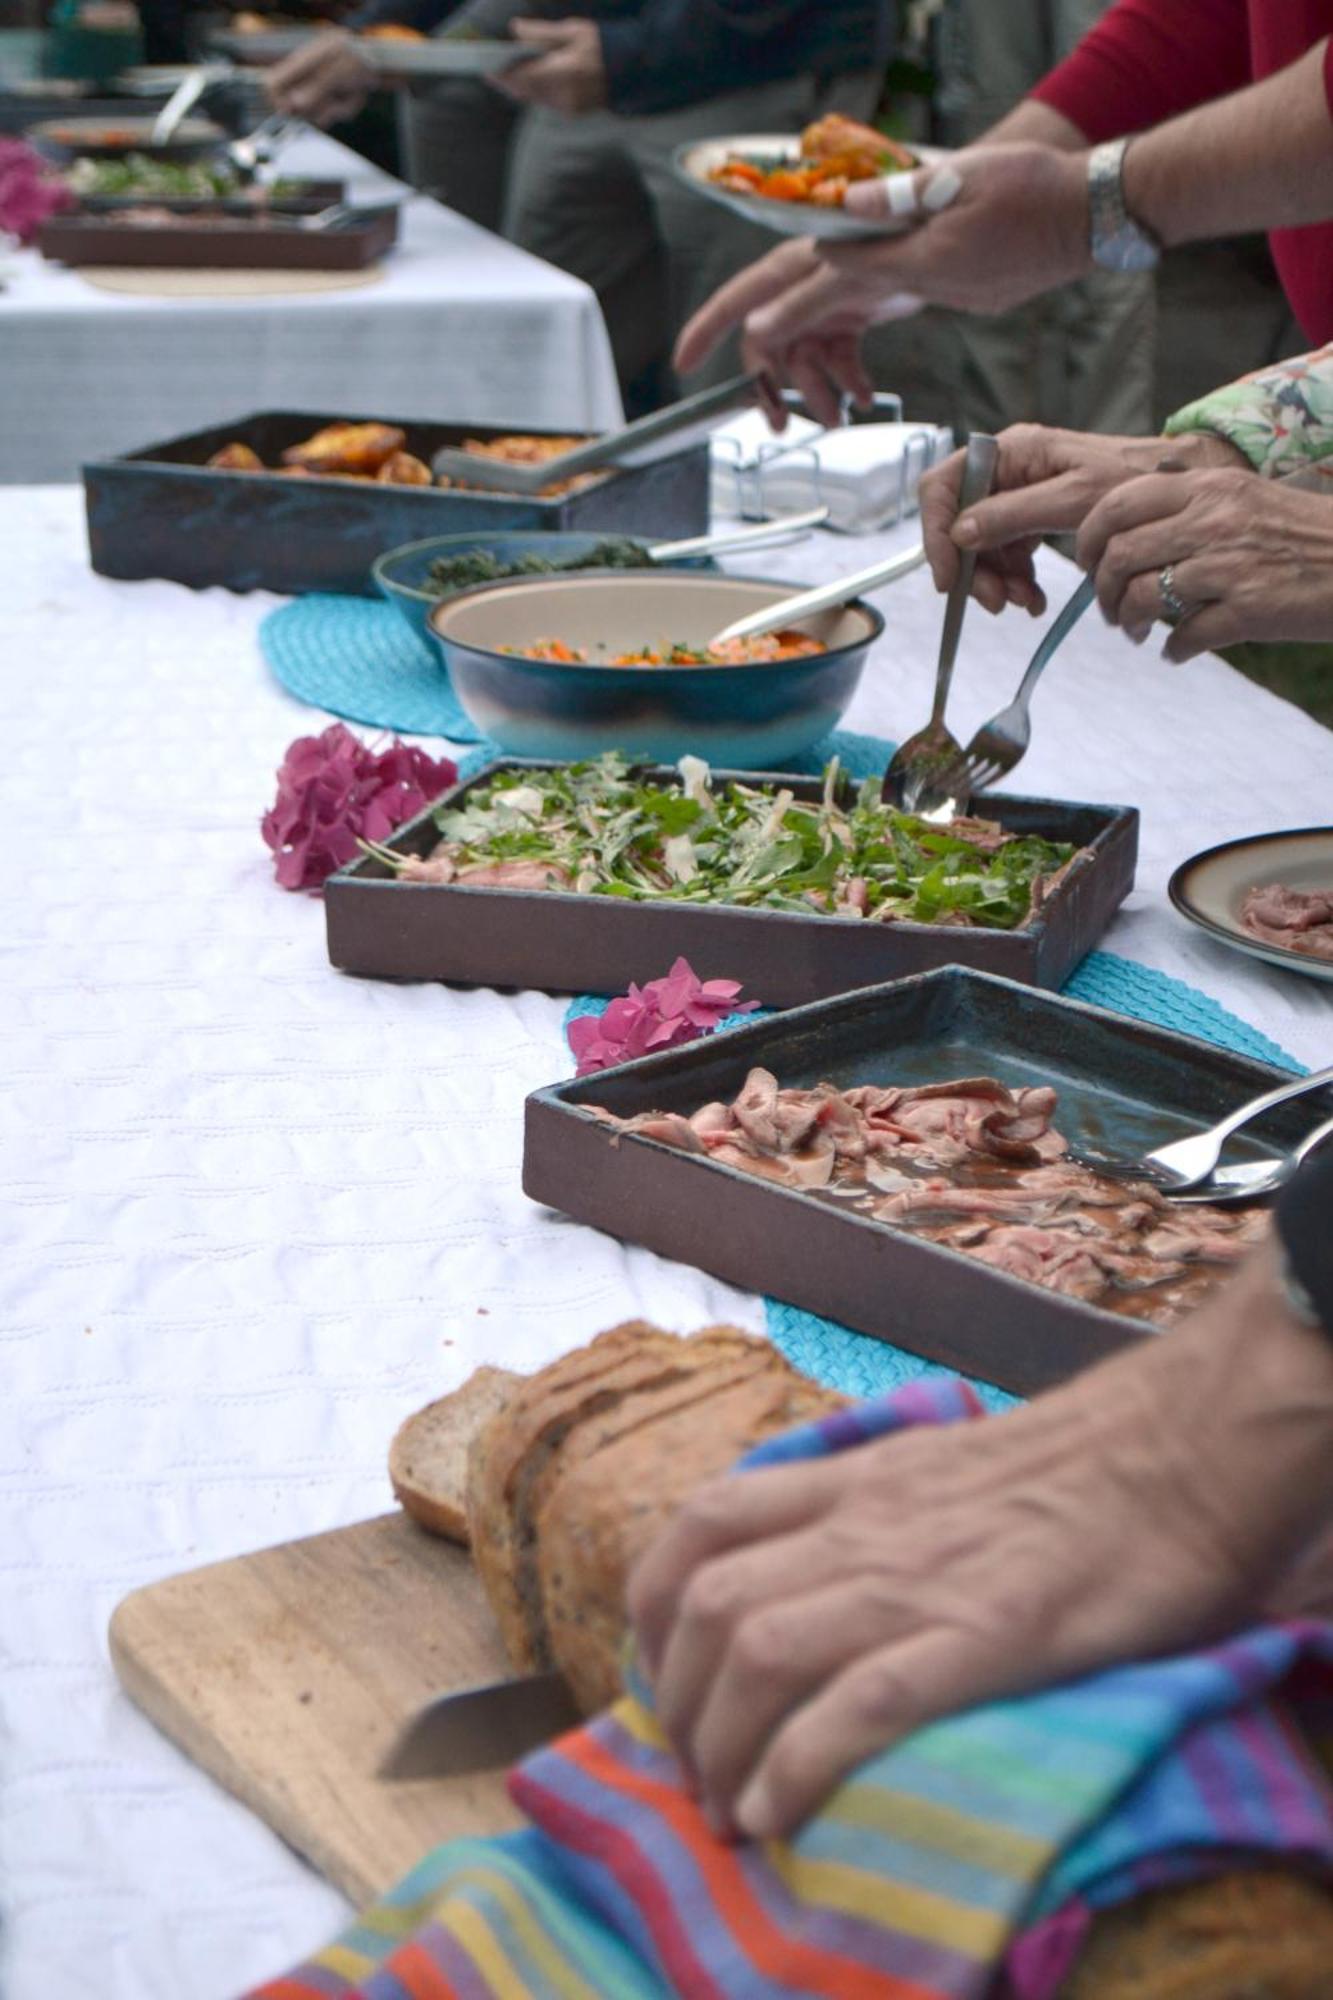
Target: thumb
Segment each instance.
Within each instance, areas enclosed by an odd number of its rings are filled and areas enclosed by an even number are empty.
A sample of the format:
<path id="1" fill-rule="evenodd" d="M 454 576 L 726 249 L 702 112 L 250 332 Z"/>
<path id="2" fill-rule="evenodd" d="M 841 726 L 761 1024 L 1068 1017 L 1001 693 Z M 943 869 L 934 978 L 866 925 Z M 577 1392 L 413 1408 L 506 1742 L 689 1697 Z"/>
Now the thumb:
<path id="1" fill-rule="evenodd" d="M 844 212 L 859 220 L 904 225 L 914 220 L 925 220 L 954 201 L 962 187 L 962 178 L 952 166 L 946 162 L 914 170 L 851 183 L 844 197 Z"/>
<path id="2" fill-rule="evenodd" d="M 553 21 L 525 18 L 514 18 L 510 24 L 510 32 L 513 39 L 536 46 L 554 49 L 563 46 L 570 38 L 571 22 L 563 20 Z"/>

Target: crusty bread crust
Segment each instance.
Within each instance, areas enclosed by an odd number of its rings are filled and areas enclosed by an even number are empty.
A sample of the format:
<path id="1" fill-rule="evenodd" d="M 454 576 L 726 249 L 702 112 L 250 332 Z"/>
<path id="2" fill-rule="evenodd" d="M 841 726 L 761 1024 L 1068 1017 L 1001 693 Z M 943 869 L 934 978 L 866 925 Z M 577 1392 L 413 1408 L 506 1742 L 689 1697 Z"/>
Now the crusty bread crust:
<path id="1" fill-rule="evenodd" d="M 581 1709 L 588 1714 L 606 1705 L 620 1693 L 620 1665 L 626 1633 L 625 1594 L 630 1569 L 686 1498 L 710 1479 L 727 1471 L 748 1448 L 787 1428 L 845 1406 L 847 1399 L 798 1375 L 777 1351 L 769 1347 L 759 1366 L 747 1372 L 717 1370 L 701 1393 L 645 1411 L 640 1421 L 561 1470 L 539 1513 L 536 1537 L 538 1579 L 551 1661 L 561 1669 Z"/>
<path id="2" fill-rule="evenodd" d="M 427 1530 L 465 1546 L 469 1539 L 466 1505 L 466 1458 L 472 1438 L 503 1406 L 523 1378 L 508 1370 L 483 1365 L 457 1390 L 417 1411 L 402 1424 L 391 1442 L 388 1467 L 394 1492 L 404 1509 Z"/>

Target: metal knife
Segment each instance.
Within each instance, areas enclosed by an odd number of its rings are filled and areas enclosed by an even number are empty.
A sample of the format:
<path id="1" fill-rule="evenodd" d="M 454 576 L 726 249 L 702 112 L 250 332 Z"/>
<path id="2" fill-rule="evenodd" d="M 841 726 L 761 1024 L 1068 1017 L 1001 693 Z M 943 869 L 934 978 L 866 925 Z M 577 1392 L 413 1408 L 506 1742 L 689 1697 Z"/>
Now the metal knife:
<path id="1" fill-rule="evenodd" d="M 503 1768 L 583 1720 L 561 1675 L 554 1671 L 482 1684 L 448 1693 L 431 1700 L 407 1722 L 379 1767 L 378 1777 L 391 1782 L 462 1776 L 480 1771 Z"/>

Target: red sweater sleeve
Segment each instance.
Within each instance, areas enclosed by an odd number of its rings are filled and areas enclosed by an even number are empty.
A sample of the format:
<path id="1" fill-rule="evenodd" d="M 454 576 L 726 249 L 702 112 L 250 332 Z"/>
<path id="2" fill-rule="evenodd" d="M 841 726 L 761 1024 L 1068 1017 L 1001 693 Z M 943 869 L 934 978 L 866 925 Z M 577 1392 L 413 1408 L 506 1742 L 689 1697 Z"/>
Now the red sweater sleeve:
<path id="1" fill-rule="evenodd" d="M 1087 33 L 1069 57 L 1046 76 L 1030 95 L 1072 121 L 1092 144 L 1143 129 L 1247 85 L 1252 79 L 1247 0 L 1117 0 L 1100 23 Z"/>

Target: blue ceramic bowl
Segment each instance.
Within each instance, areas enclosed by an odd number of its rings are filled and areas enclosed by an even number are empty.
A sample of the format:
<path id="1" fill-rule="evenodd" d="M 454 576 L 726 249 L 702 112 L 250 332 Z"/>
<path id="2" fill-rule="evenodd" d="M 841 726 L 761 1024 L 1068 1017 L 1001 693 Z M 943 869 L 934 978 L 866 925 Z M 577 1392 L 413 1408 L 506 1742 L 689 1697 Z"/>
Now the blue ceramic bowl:
<path id="1" fill-rule="evenodd" d="M 650 570 L 588 572 L 501 582 L 458 593 L 430 611 L 429 628 L 440 645 L 455 693 L 472 722 L 508 755 L 573 761 L 614 750 L 661 763 L 695 753 L 716 767 L 776 770 L 836 727 L 856 691 L 870 646 L 885 629 L 881 614 L 863 600 L 800 623 L 802 629 L 825 642 L 827 652 L 782 662 L 680 667 L 567 665 L 508 654 L 557 638 L 588 653 L 591 662 L 648 645 L 682 644 L 701 648 L 724 626 L 793 593 L 792 583 L 715 574 Z"/>
<path id="2" fill-rule="evenodd" d="M 431 642 L 427 622 L 431 607 L 448 596 L 429 581 L 430 566 L 436 561 L 479 550 L 500 562 L 509 563 L 533 554 L 557 563 L 585 556 L 614 536 L 610 529 L 600 533 L 522 531 L 461 533 L 415 541 L 383 553 L 372 566 L 372 578 L 380 593 L 398 609 L 418 638 L 429 646 Z M 714 565 L 705 557 L 679 564 L 681 568 L 713 570 Z M 648 543 L 662 537 L 645 535 L 630 537 Z"/>

